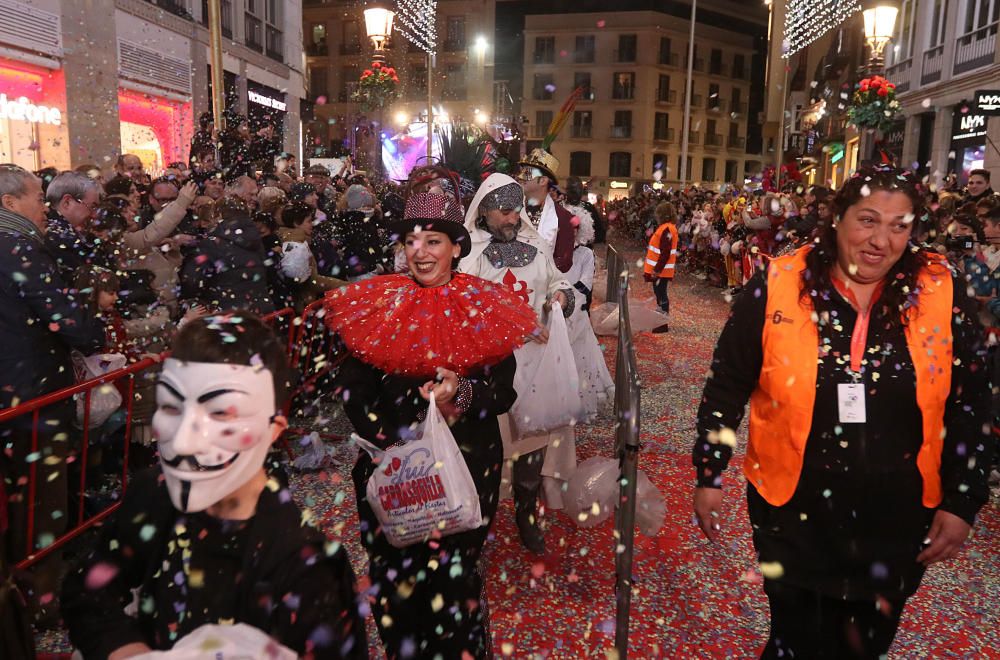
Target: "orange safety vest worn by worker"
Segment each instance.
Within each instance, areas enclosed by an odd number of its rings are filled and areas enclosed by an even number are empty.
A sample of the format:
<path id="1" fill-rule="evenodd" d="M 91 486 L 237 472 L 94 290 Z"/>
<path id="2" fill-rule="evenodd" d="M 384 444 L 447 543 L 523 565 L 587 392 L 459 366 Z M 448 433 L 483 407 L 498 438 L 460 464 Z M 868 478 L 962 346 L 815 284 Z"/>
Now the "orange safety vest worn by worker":
<path id="1" fill-rule="evenodd" d="M 743 473 L 766 501 L 775 506 L 787 504 L 795 492 L 802 469 L 806 445 L 812 427 L 820 349 L 819 334 L 811 299 L 800 295 L 801 279 L 810 247 L 804 247 L 791 254 L 773 260 L 768 268 L 766 312 L 762 337 L 763 361 L 757 385 L 750 399 L 749 440 Z M 938 506 L 942 499 L 940 468 L 943 445 L 945 405 L 950 393 L 953 352 L 952 320 L 953 288 L 951 275 L 942 258 L 931 254 L 931 262 L 918 276 L 918 304 L 906 310 L 905 338 L 915 370 L 917 403 L 922 415 L 923 440 L 917 458 L 917 465 L 923 481 L 923 506 L 930 508 Z"/>
<path id="2" fill-rule="evenodd" d="M 671 236 L 670 251 L 666 264 L 659 273 L 658 277 L 670 279 L 674 277 L 679 235 L 674 224 L 668 222 L 660 225 L 651 237 L 647 247 L 647 253 L 644 266 L 644 273 L 652 275 L 656 266 L 661 260 L 661 250 L 660 245 L 663 232 L 668 230 Z"/>

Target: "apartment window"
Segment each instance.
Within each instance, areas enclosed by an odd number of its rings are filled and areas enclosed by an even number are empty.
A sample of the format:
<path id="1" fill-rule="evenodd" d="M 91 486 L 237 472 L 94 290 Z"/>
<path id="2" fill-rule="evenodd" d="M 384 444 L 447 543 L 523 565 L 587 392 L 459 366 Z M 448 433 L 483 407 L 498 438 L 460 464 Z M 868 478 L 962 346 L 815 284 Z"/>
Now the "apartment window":
<path id="1" fill-rule="evenodd" d="M 307 34 L 309 41 L 306 46 L 307 53 L 310 55 L 324 55 L 328 54 L 327 47 L 326 32 L 326 28 L 325 24 L 312 24 Z"/>
<path id="2" fill-rule="evenodd" d="M 693 178 L 693 161 L 691 156 L 688 156 L 686 162 L 686 171 L 685 175 L 689 180 Z M 677 161 L 678 165 L 678 176 L 680 176 L 681 166 L 682 163 L 681 156 L 679 156 Z"/>
<path id="3" fill-rule="evenodd" d="M 628 152 L 611 152 L 609 159 L 609 176 L 614 177 L 629 177 L 631 174 L 631 154 Z"/>
<path id="4" fill-rule="evenodd" d="M 247 47 L 259 51 L 263 51 L 264 47 L 264 23 L 262 19 L 263 9 L 261 0 L 246 0 L 245 11 L 245 43 Z"/>
<path id="5" fill-rule="evenodd" d="M 714 158 L 703 158 L 702 173 L 702 181 L 716 181 L 715 166 L 716 163 Z"/>
<path id="6" fill-rule="evenodd" d="M 532 96 L 533 100 L 552 100 L 555 88 L 553 74 L 534 74 Z"/>
<path id="7" fill-rule="evenodd" d="M 617 72 L 613 74 L 613 89 L 612 98 L 619 100 L 630 100 L 634 98 L 635 84 L 635 72 Z"/>
<path id="8" fill-rule="evenodd" d="M 731 111 L 735 113 L 744 113 L 747 111 L 742 106 L 742 90 L 737 87 L 733 87 L 731 91 L 731 98 L 732 100 Z"/>
<path id="9" fill-rule="evenodd" d="M 594 93 L 591 84 L 591 74 L 588 72 L 575 72 L 573 89 L 582 87 L 583 89 L 582 100 L 594 100 Z"/>
<path id="10" fill-rule="evenodd" d="M 408 74 L 406 81 L 406 89 L 407 97 L 412 100 L 420 100 L 425 101 L 427 93 L 427 67 L 418 65 L 405 68 Z"/>
<path id="11" fill-rule="evenodd" d="M 745 64 L 745 56 L 742 54 L 735 54 L 733 62 L 733 77 L 739 79 L 743 79 L 746 77 Z"/>
<path id="12" fill-rule="evenodd" d="M 632 129 L 632 112 L 628 110 L 619 110 L 614 112 L 614 123 L 612 127 L 612 137 L 619 138 L 630 138 Z"/>
<path id="13" fill-rule="evenodd" d="M 555 60 L 555 37 L 535 37 L 534 64 L 552 64 Z"/>
<path id="14" fill-rule="evenodd" d="M 532 134 L 537 137 L 543 137 L 547 131 L 553 120 L 553 112 L 549 110 L 540 110 L 535 112 L 535 130 Z"/>
<path id="15" fill-rule="evenodd" d="M 942 45 L 945 40 L 948 4 L 948 0 L 934 0 L 932 12 L 931 41 L 929 45 L 932 47 Z"/>
<path id="16" fill-rule="evenodd" d="M 1000 0 L 966 0 L 966 13 L 964 23 L 964 32 L 967 33 L 978 30 L 1000 19 Z"/>
<path id="17" fill-rule="evenodd" d="M 616 62 L 636 62 L 637 40 L 637 35 L 633 34 L 626 34 L 624 35 L 619 35 L 618 46 L 616 53 Z"/>
<path id="18" fill-rule="evenodd" d="M 895 26 L 895 31 L 887 59 L 889 65 L 907 60 L 913 55 L 915 4 L 914 0 L 903 0 Z"/>
<path id="19" fill-rule="evenodd" d="M 340 102 L 350 102 L 352 94 L 358 89 L 359 70 L 355 67 L 345 67 L 341 69 L 341 82 L 339 98 Z"/>
<path id="20" fill-rule="evenodd" d="M 661 172 L 661 178 L 666 176 L 668 169 L 668 165 L 667 154 L 663 153 L 654 153 L 652 161 L 652 172 Z"/>
<path id="21" fill-rule="evenodd" d="M 719 99 L 720 88 L 718 84 L 710 83 L 708 92 L 707 107 L 710 109 L 718 109 L 720 105 L 720 97 Z"/>
<path id="22" fill-rule="evenodd" d="M 442 91 L 443 98 L 447 100 L 466 100 L 467 90 L 465 68 L 464 63 L 455 63 L 446 65 L 445 72 L 444 88 Z"/>
<path id="23" fill-rule="evenodd" d="M 728 136 L 731 146 L 738 140 L 739 134 L 739 122 L 729 122 L 728 131 Z"/>
<path id="24" fill-rule="evenodd" d="M 573 115 L 572 136 L 580 138 L 588 138 L 592 137 L 592 111 L 575 111 Z"/>
<path id="25" fill-rule="evenodd" d="M 591 173 L 591 152 L 585 151 L 575 151 L 570 153 L 570 176 L 589 177 Z"/>
<path id="26" fill-rule="evenodd" d="M 575 41 L 574 62 L 579 63 L 593 63 L 595 60 L 595 37 L 592 35 L 585 35 L 583 36 L 576 36 Z"/>
<path id="27" fill-rule="evenodd" d="M 658 61 L 660 65 L 674 65 L 677 63 L 672 59 L 671 45 L 671 39 L 667 37 L 661 37 L 659 44 L 659 54 Z"/>
<path id="28" fill-rule="evenodd" d="M 669 113 L 657 112 L 654 119 L 654 139 L 656 140 L 665 141 L 669 139 Z"/>
<path id="29" fill-rule="evenodd" d="M 722 75 L 722 53 L 721 49 L 713 48 L 710 53 L 709 66 L 709 74 Z"/>
<path id="30" fill-rule="evenodd" d="M 328 96 L 327 66 L 322 65 L 309 66 L 309 89 L 312 99 L 322 96 Z"/>
<path id="31" fill-rule="evenodd" d="M 454 52 L 464 50 L 466 46 L 465 29 L 465 16 L 447 16 L 446 31 L 445 50 Z"/>
<path id="32" fill-rule="evenodd" d="M 270 58 L 280 62 L 284 62 L 283 23 L 282 4 L 281 0 L 265 0 L 265 52 Z"/>
<path id="33" fill-rule="evenodd" d="M 659 74 L 658 78 L 657 95 L 657 101 L 664 102 L 672 102 L 670 86 L 670 75 Z"/>
<path id="34" fill-rule="evenodd" d="M 732 160 L 725 160 L 725 182 L 733 184 L 742 183 L 737 181 L 738 161 Z"/>

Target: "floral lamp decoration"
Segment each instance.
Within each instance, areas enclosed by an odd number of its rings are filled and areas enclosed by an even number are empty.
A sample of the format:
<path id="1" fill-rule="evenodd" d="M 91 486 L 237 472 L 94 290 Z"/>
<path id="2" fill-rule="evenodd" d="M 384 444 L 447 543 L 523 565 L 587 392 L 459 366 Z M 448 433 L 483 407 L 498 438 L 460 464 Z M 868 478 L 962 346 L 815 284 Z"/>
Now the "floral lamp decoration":
<path id="1" fill-rule="evenodd" d="M 860 80 L 858 84 L 847 112 L 849 122 L 860 130 L 868 129 L 885 131 L 890 128 L 900 107 L 900 103 L 896 98 L 895 85 L 880 75 Z"/>
<path id="2" fill-rule="evenodd" d="M 352 96 L 353 101 L 361 103 L 363 110 L 382 109 L 398 97 L 398 91 L 399 79 L 394 68 L 386 66 L 380 62 L 373 62 L 371 68 L 364 71 L 360 77 L 357 91 Z"/>

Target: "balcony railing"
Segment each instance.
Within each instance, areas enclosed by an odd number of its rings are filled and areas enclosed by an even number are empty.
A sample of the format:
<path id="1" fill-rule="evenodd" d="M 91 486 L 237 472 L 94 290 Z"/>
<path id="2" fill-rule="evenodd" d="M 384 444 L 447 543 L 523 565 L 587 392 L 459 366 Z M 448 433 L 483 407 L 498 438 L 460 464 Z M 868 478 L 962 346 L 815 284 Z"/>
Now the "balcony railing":
<path id="1" fill-rule="evenodd" d="M 678 65 L 679 57 L 677 53 L 671 52 L 669 53 L 660 53 L 658 62 L 660 65 L 667 66 L 677 67 Z"/>
<path id="2" fill-rule="evenodd" d="M 542 138 L 546 135 L 548 127 L 548 123 L 544 124 L 534 124 L 529 127 L 529 137 L 534 138 Z"/>
<path id="3" fill-rule="evenodd" d="M 596 92 L 595 88 L 584 84 L 584 90 L 579 100 L 582 102 L 591 102 L 596 100 Z"/>
<path id="4" fill-rule="evenodd" d="M 537 51 L 533 53 L 533 63 L 537 65 L 540 64 L 553 64 L 555 59 L 554 52 L 548 51 Z"/>
<path id="5" fill-rule="evenodd" d="M 306 53 L 310 56 L 324 56 L 328 55 L 328 48 L 325 41 L 318 43 L 310 43 L 306 45 Z"/>
<path id="6" fill-rule="evenodd" d="M 340 93 L 338 98 L 340 102 L 352 102 L 352 96 L 358 89 L 359 83 L 355 81 L 344 83 L 344 89 Z"/>
<path id="7" fill-rule="evenodd" d="M 636 61 L 636 50 L 630 49 L 620 50 L 616 49 L 614 52 L 614 62 L 619 63 L 631 63 Z"/>
<path id="8" fill-rule="evenodd" d="M 722 147 L 724 142 L 722 134 L 716 134 L 710 133 L 705 135 L 705 145 L 712 147 Z"/>
<path id="9" fill-rule="evenodd" d="M 677 94 L 676 90 L 658 90 L 657 99 L 656 98 L 657 103 L 667 103 L 672 104 L 676 103 L 677 98 Z"/>
<path id="10" fill-rule="evenodd" d="M 541 101 L 549 101 L 553 99 L 553 92 L 543 87 L 539 88 L 534 88 L 532 95 L 532 100 Z"/>
<path id="11" fill-rule="evenodd" d="M 663 142 L 673 142 L 675 135 L 675 129 L 669 128 L 662 130 L 656 130 L 654 126 L 654 141 Z"/>
<path id="12" fill-rule="evenodd" d="M 616 87 L 613 88 L 612 99 L 614 100 L 634 100 L 634 87 Z"/>
<path id="13" fill-rule="evenodd" d="M 714 62 L 710 60 L 708 74 L 715 75 L 722 76 L 723 66 L 721 61 Z"/>
<path id="14" fill-rule="evenodd" d="M 611 125 L 610 130 L 609 137 L 616 139 L 629 139 L 632 135 L 632 126 L 630 125 Z"/>
<path id="15" fill-rule="evenodd" d="M 245 43 L 247 47 L 259 51 L 263 51 L 264 47 L 263 42 L 263 26 L 261 20 L 252 14 L 245 13 Z"/>
<path id="16" fill-rule="evenodd" d="M 745 80 L 749 79 L 749 68 L 745 66 L 743 67 L 737 67 L 735 64 L 732 68 L 732 78 L 741 80 Z"/>
<path id="17" fill-rule="evenodd" d="M 924 52 L 921 76 L 921 85 L 926 85 L 940 80 L 943 66 L 944 45 L 939 45 Z"/>
<path id="18" fill-rule="evenodd" d="M 706 101 L 707 109 L 711 111 L 718 112 L 724 112 L 726 107 L 726 102 L 724 99 L 720 99 L 716 97 L 709 97 Z"/>
<path id="19" fill-rule="evenodd" d="M 703 58 L 695 58 L 694 61 L 693 70 L 698 72 L 704 71 L 705 63 Z M 687 66 L 687 56 L 685 56 L 684 67 L 686 70 Z"/>
<path id="20" fill-rule="evenodd" d="M 571 128 L 571 137 L 576 138 L 590 138 L 592 135 L 592 125 L 588 124 L 574 124 Z"/>
<path id="21" fill-rule="evenodd" d="M 592 50 L 585 50 L 575 51 L 573 59 L 574 63 L 595 63 L 595 51 L 591 49 Z"/>
<path id="22" fill-rule="evenodd" d="M 279 30 L 272 26 L 268 25 L 265 30 L 265 51 L 267 56 L 272 59 L 279 62 L 284 62 L 283 33 Z"/>
<path id="23" fill-rule="evenodd" d="M 999 23 L 995 22 L 973 32 L 962 35 L 956 42 L 953 74 L 957 75 L 994 63 L 996 38 Z"/>
<path id="24" fill-rule="evenodd" d="M 691 107 L 701 107 L 702 99 L 701 95 L 693 94 L 691 97 Z M 686 103 L 682 100 L 682 105 Z"/>
<path id="25" fill-rule="evenodd" d="M 167 12 L 188 20 L 192 20 L 193 19 L 184 2 L 177 0 L 146 0 L 150 3 L 162 9 Z"/>
<path id="26" fill-rule="evenodd" d="M 689 131 L 689 144 L 696 145 L 700 143 L 700 133 L 696 131 Z"/>
<path id="27" fill-rule="evenodd" d="M 344 43 L 339 46 L 339 54 L 343 56 L 352 55 L 361 55 L 362 49 L 360 42 L 347 42 L 349 43 Z"/>
<path id="28" fill-rule="evenodd" d="M 745 149 L 745 138 L 740 136 L 729 136 L 727 143 L 728 148 L 735 149 Z"/>
<path id="29" fill-rule="evenodd" d="M 747 110 L 747 102 L 732 102 L 731 105 L 731 111 L 738 114 L 746 114 Z"/>
<path id="30" fill-rule="evenodd" d="M 460 52 L 466 50 L 466 41 L 463 39 L 455 39 L 451 40 L 445 40 L 443 46 L 444 44 L 444 52 Z"/>
<path id="31" fill-rule="evenodd" d="M 911 85 L 911 80 L 913 57 L 906 59 L 887 68 L 886 76 L 892 83 L 896 85 L 896 94 L 908 91 Z"/>

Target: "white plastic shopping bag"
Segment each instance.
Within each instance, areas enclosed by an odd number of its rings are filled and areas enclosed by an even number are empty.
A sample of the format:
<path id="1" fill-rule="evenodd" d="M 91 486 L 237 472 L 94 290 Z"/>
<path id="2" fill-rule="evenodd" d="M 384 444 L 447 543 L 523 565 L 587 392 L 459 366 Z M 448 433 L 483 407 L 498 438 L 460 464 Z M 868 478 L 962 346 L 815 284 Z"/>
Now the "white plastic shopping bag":
<path id="1" fill-rule="evenodd" d="M 355 434 L 351 436 L 373 459 L 377 467 L 367 483 L 366 492 L 367 499 L 382 527 L 382 531 L 393 546 L 403 547 L 438 536 L 445 536 L 478 528 L 483 522 L 477 489 L 459 448 L 443 416 L 439 411 L 432 392 L 426 418 L 411 441 L 382 450 Z"/>
<path id="2" fill-rule="evenodd" d="M 294 660 L 298 657 L 296 653 L 270 637 L 264 632 L 245 623 L 238 623 L 234 625 L 204 624 L 182 638 L 168 651 L 154 651 L 138 655 L 136 660 Z"/>
<path id="3" fill-rule="evenodd" d="M 575 358 L 569 341 L 567 325 L 559 304 L 554 302 L 550 313 L 549 326 L 549 338 L 546 344 L 529 343 L 515 351 L 517 369 L 515 373 L 514 386 L 518 396 L 509 414 L 520 436 L 547 432 L 577 422 L 582 416 L 579 382 Z"/>
<path id="4" fill-rule="evenodd" d="M 124 368 L 127 364 L 127 358 L 120 353 L 98 354 L 87 357 L 75 351 L 72 355 L 77 382 L 81 382 L 93 379 Z M 123 398 L 114 383 L 107 382 L 91 389 L 90 394 L 90 403 L 89 428 L 95 428 L 102 425 L 123 404 Z M 77 422 L 82 428 L 86 410 L 86 393 L 75 394 L 76 402 Z"/>

